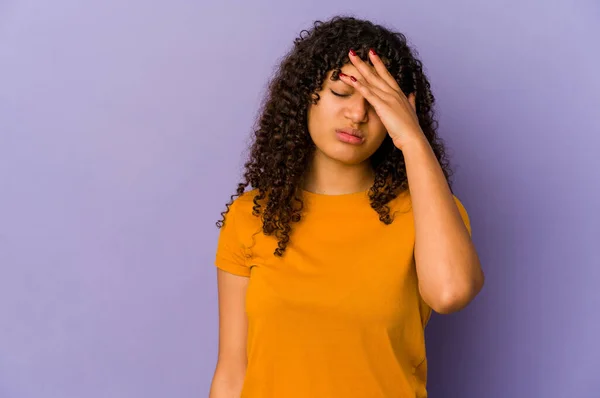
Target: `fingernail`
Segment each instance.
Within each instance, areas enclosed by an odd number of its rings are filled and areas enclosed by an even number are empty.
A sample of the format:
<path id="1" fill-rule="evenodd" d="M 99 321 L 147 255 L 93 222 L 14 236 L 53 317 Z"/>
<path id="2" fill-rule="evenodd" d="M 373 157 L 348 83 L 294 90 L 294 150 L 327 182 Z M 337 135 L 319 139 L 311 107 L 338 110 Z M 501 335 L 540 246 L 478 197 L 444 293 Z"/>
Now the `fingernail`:
<path id="1" fill-rule="evenodd" d="M 347 77 L 347 75 L 341 72 L 339 72 L 338 76 L 343 77 Z"/>
<path id="2" fill-rule="evenodd" d="M 357 80 L 354 76 L 350 76 L 350 79 L 354 82 L 358 81 Z"/>
<path id="3" fill-rule="evenodd" d="M 352 49 L 350 49 L 350 53 L 352 56 L 356 56 L 357 55 L 355 51 Z"/>
<path id="4" fill-rule="evenodd" d="M 373 55 L 377 55 L 373 48 L 370 48 L 370 53 Z"/>

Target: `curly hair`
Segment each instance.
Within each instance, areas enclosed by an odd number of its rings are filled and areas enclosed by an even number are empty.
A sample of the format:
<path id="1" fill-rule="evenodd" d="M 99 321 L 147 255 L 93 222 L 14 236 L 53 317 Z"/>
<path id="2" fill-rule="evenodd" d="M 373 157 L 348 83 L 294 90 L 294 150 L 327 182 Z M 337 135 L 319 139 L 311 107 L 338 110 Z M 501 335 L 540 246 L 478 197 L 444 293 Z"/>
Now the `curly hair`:
<path id="1" fill-rule="evenodd" d="M 350 62 L 347 54 L 352 47 L 363 60 L 370 62 L 367 51 L 371 48 L 375 50 L 406 95 L 416 92 L 416 111 L 421 128 L 430 144 L 449 184 L 452 173 L 443 142 L 436 132 L 437 128 L 433 107 L 435 99 L 430 90 L 430 85 L 416 51 L 410 48 L 404 35 L 368 21 L 348 16 L 337 16 L 325 22 L 315 21 L 312 30 L 302 30 L 289 53 L 285 56 L 269 85 L 254 131 L 254 135 L 243 177 L 216 226 L 222 227 L 230 206 L 236 197 L 243 195 L 249 186 L 257 191 L 253 201 L 253 216 L 262 217 L 263 234 L 275 236 L 279 242 L 273 255 L 282 256 L 289 242 L 293 223 L 300 221 L 304 204 L 302 197 L 302 182 L 315 148 L 308 131 L 307 115 L 310 104 L 316 104 L 320 98 L 318 94 L 329 71 L 333 70 L 332 79 L 337 80 L 342 66 Z M 382 223 L 389 224 L 393 222 L 388 203 L 409 187 L 403 155 L 388 136 L 370 159 L 375 175 L 374 182 L 369 191 L 370 204 Z"/>

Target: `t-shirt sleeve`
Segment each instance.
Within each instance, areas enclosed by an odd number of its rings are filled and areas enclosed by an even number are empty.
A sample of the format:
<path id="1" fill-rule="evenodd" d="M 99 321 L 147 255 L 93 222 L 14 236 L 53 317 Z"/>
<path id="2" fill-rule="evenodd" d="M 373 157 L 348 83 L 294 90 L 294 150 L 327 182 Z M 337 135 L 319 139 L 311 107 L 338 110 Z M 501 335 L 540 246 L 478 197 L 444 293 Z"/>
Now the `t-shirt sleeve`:
<path id="1" fill-rule="evenodd" d="M 456 204 L 458 208 L 464 223 L 469 233 L 470 236 L 472 233 L 469 216 L 464 206 L 459 199 L 455 196 L 454 195 L 454 199 Z"/>
<path id="2" fill-rule="evenodd" d="M 239 237 L 238 225 L 236 223 L 239 217 L 239 211 L 238 204 L 234 201 L 225 217 L 224 224 L 220 229 L 216 253 L 215 263 L 216 267 L 230 273 L 241 276 L 250 276 L 250 269 L 247 264 L 244 247 Z"/>

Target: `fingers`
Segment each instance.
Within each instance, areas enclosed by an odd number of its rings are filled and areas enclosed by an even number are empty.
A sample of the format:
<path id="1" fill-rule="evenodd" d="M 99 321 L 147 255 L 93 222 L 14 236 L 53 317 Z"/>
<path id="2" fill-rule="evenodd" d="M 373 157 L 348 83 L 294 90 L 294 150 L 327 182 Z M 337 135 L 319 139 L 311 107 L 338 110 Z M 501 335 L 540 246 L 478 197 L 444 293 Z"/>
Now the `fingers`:
<path id="1" fill-rule="evenodd" d="M 381 78 L 391 87 L 396 91 L 402 92 L 398 84 L 385 65 L 379 56 L 378 56 L 373 49 L 370 49 L 369 54 L 370 59 L 373 64 L 374 68 L 379 76 Z"/>
<path id="2" fill-rule="evenodd" d="M 363 97 L 376 108 L 380 107 L 384 105 L 384 99 L 388 99 L 390 95 L 389 93 L 378 88 L 370 84 L 366 84 L 357 79 L 353 76 L 350 76 L 340 72 L 339 76 L 342 81 L 350 85 L 360 92 Z"/>
<path id="3" fill-rule="evenodd" d="M 411 93 L 408 97 L 404 94 L 400 87 L 383 62 L 372 48 L 369 52 L 369 57 L 374 66 L 371 66 L 358 57 L 354 51 L 350 49 L 350 59 L 352 63 L 363 77 L 367 85 L 381 98 L 386 99 L 390 93 L 404 101 L 408 101 L 416 113 L 415 93 Z"/>
<path id="4" fill-rule="evenodd" d="M 382 79 L 379 72 L 374 68 L 370 65 L 365 62 L 358 56 L 356 54 L 354 50 L 350 50 L 349 57 L 352 63 L 356 68 L 367 83 L 380 89 L 381 90 L 390 92 L 397 90 L 386 81 L 387 80 Z M 385 70 L 385 67 L 379 59 L 379 63 L 384 66 L 383 67 Z"/>

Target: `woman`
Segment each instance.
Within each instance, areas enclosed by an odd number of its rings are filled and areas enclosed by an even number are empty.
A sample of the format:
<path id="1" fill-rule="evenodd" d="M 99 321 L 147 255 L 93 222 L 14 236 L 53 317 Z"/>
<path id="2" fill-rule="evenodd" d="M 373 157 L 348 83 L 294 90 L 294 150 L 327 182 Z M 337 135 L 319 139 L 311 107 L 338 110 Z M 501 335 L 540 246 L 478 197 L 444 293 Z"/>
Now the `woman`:
<path id="1" fill-rule="evenodd" d="M 432 311 L 447 314 L 464 308 L 482 288 L 484 278 L 472 240 L 468 214 L 449 188 L 450 170 L 442 142 L 437 135 L 430 84 L 404 36 L 367 21 L 337 16 L 325 23 L 317 22 L 310 31 L 303 31 L 272 81 L 257 129 L 242 181 L 223 215 L 216 259 L 219 300 L 219 356 L 211 388 L 211 398 L 234 397 L 280 398 L 425 397 L 427 365 L 424 330 Z"/>

